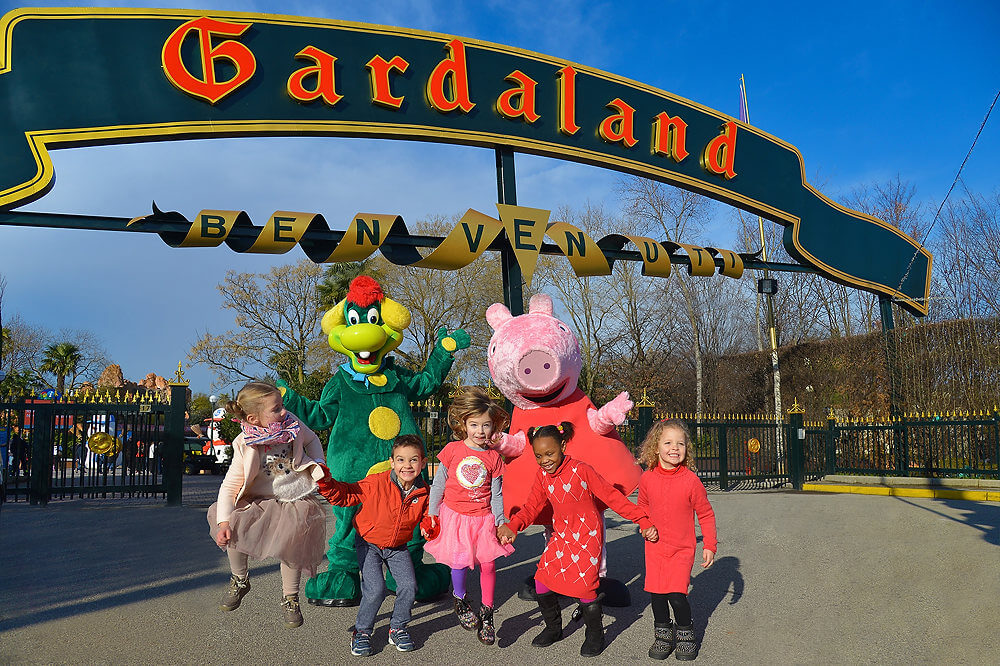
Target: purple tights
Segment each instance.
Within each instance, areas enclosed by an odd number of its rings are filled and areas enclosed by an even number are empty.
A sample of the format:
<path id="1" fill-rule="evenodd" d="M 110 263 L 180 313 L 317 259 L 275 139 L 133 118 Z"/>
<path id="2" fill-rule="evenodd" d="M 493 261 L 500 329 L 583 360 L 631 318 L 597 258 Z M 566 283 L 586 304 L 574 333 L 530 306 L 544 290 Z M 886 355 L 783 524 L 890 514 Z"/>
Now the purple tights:
<path id="1" fill-rule="evenodd" d="M 486 606 L 493 607 L 495 594 L 495 589 L 496 571 L 494 562 L 483 562 L 479 563 L 480 569 L 480 583 L 482 595 L 482 603 Z M 451 574 L 454 596 L 458 598 L 465 598 L 466 594 L 466 568 L 454 569 L 453 567 Z"/>

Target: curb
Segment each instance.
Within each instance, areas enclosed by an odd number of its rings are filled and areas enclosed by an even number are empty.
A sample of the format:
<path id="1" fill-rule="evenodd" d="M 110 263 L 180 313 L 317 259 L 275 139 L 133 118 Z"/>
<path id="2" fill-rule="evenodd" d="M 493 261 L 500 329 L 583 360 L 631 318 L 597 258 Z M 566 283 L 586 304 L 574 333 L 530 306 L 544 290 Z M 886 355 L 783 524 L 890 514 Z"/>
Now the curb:
<path id="1" fill-rule="evenodd" d="M 964 490 L 940 488 L 916 488 L 875 486 L 841 485 L 813 483 L 807 483 L 802 486 L 803 491 L 841 493 L 906 497 L 1000 502 L 1000 490 Z"/>

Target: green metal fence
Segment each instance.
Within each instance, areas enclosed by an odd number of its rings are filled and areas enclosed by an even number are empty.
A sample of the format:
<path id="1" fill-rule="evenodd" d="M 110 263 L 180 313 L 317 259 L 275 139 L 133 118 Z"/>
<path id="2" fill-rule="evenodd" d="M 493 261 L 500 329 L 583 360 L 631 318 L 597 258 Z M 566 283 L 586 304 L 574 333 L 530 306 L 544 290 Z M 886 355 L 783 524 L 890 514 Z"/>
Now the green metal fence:
<path id="1" fill-rule="evenodd" d="M 180 504 L 186 386 L 171 386 L 168 395 L 101 392 L 80 396 L 43 400 L 19 396 L 0 397 L 0 438 L 4 485 L 6 500 L 45 504 L 54 499 L 135 497 L 164 497 L 168 504 Z"/>
<path id="2" fill-rule="evenodd" d="M 1000 413 L 954 412 L 940 415 L 914 415 L 891 419 L 838 420 L 830 417 L 825 423 L 811 423 L 807 429 L 806 468 L 810 474 L 843 474 L 912 477 L 983 478 L 1000 479 Z"/>
<path id="3" fill-rule="evenodd" d="M 677 417 L 689 424 L 698 475 L 707 486 L 727 490 L 762 489 L 787 485 L 800 489 L 804 483 L 833 474 L 892 476 L 1000 478 L 1000 414 L 963 412 L 929 416 L 915 415 L 894 419 L 835 419 L 805 423 L 803 414 L 796 410 L 778 422 L 770 415 L 710 415 L 657 413 L 652 404 L 642 399 L 617 432 L 638 458 L 644 437 L 655 420 Z M 436 462 L 436 455 L 451 438 L 446 416 L 448 401 L 430 401 L 413 405 L 417 422 L 427 443 L 431 476 Z"/>

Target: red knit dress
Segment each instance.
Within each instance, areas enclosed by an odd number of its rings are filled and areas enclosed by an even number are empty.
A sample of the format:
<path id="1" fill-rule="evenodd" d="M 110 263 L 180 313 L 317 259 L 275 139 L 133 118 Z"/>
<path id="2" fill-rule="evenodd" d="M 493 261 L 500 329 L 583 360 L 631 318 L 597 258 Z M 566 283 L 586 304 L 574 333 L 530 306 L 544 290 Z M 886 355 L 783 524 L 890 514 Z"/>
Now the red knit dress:
<path id="1" fill-rule="evenodd" d="M 597 595 L 599 566 L 604 539 L 602 508 L 598 508 L 598 501 L 602 502 L 625 518 L 646 529 L 652 524 L 644 511 L 638 508 L 590 466 L 567 456 L 562 463 L 551 475 L 540 468 L 523 507 L 508 524 L 517 533 L 531 524 L 542 509 L 551 506 L 553 531 L 539 562 L 535 579 L 554 591 L 574 598 L 593 598 Z"/>
<path id="2" fill-rule="evenodd" d="M 703 537 L 703 548 L 717 553 L 717 540 L 715 516 L 702 483 L 695 473 L 683 465 L 668 471 L 658 464 L 653 470 L 644 472 L 639 483 L 638 506 L 649 515 L 658 532 L 658 541 L 645 543 L 646 572 L 644 588 L 647 592 L 664 594 L 675 592 L 687 594 L 695 558 L 696 542 L 694 519 L 696 513 Z"/>

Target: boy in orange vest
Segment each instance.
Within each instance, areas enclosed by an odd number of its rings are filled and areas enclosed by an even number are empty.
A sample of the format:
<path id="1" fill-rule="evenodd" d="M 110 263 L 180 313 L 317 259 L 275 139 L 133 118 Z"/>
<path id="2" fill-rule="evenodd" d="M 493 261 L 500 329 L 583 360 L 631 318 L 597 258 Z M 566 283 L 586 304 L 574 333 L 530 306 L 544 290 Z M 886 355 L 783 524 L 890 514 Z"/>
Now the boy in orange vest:
<path id="1" fill-rule="evenodd" d="M 375 618 L 387 592 L 384 580 L 383 563 L 397 583 L 396 598 L 390 623 L 389 640 L 400 651 L 412 651 L 416 648 L 407 629 L 416 592 L 416 582 L 412 560 L 406 546 L 418 524 L 425 539 L 433 538 L 431 523 L 427 516 L 429 489 L 420 474 L 426 463 L 424 444 L 417 435 L 402 435 L 393 442 L 389 470 L 367 476 L 356 483 L 343 483 L 328 476 L 317 483 L 320 493 L 332 504 L 339 506 L 362 505 L 354 520 L 358 536 L 356 545 L 361 577 L 362 596 L 352 639 L 352 655 L 363 656 L 371 655 L 371 639 Z"/>

